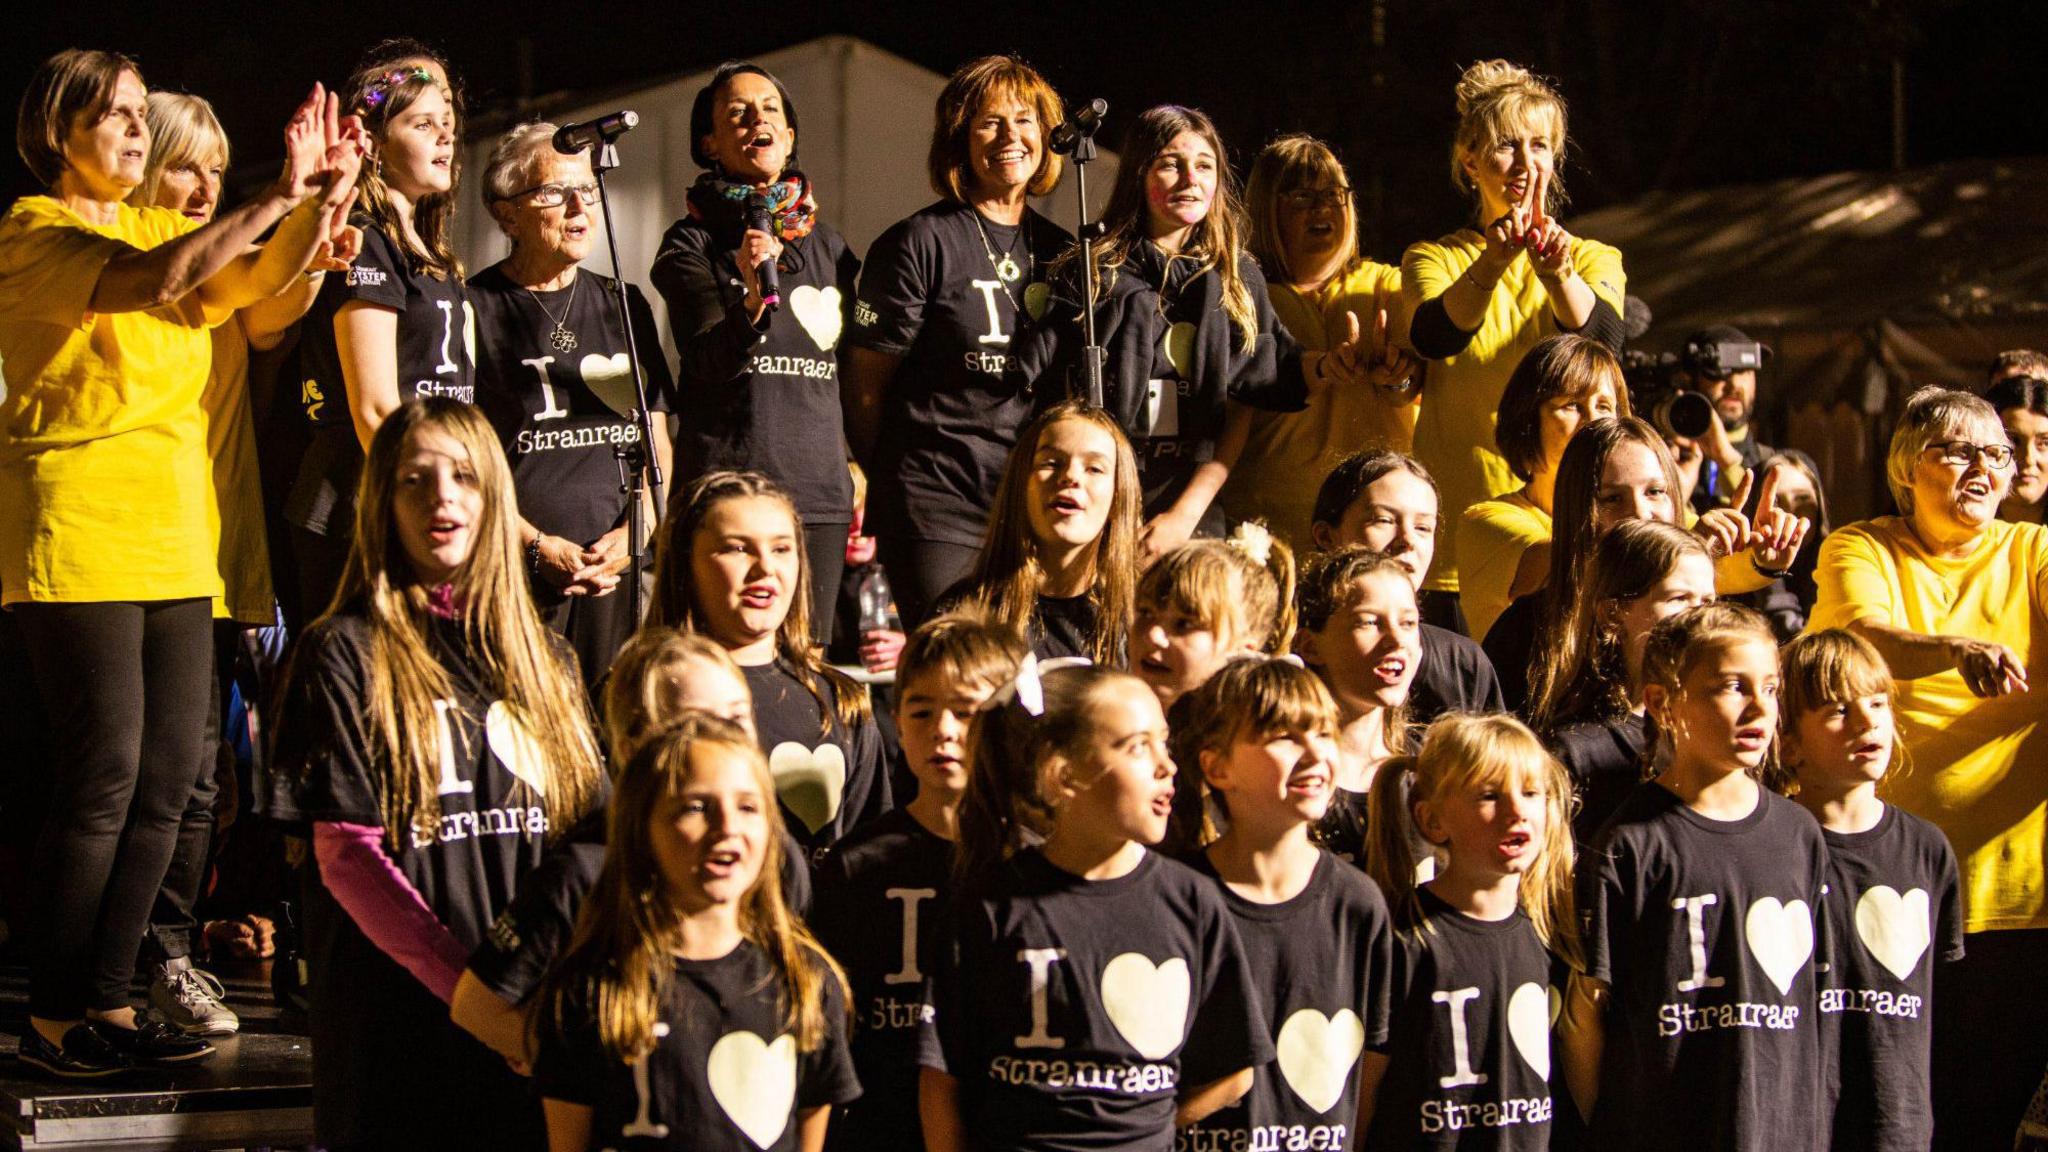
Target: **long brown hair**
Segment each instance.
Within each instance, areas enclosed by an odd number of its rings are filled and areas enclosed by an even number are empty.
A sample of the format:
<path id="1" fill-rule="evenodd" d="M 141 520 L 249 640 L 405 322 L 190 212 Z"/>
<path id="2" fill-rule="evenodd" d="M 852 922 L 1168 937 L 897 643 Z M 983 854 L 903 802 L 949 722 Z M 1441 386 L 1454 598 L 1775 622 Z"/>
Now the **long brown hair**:
<path id="1" fill-rule="evenodd" d="M 1617 417 L 1632 416 L 1628 387 L 1619 359 L 1601 342 L 1564 332 L 1541 340 L 1518 362 L 1500 398 L 1494 437 L 1496 446 L 1517 478 L 1529 483 L 1543 465 L 1541 428 L 1545 407 L 1556 398 L 1587 400 L 1604 384 L 1614 398 Z"/>
<path id="2" fill-rule="evenodd" d="M 1643 596 L 1676 568 L 1680 558 L 1690 554 L 1712 559 L 1709 549 L 1698 537 L 1675 526 L 1656 521 L 1631 520 L 1616 526 L 1600 538 L 1564 615 L 1564 627 L 1544 634 L 1545 643 L 1537 646 L 1530 678 L 1530 716 L 1537 731 L 1553 734 L 1565 726 L 1582 721 L 1608 719 L 1628 712 L 1632 705 L 1623 654 L 1623 641 L 1605 615 L 1611 608 Z"/>
<path id="3" fill-rule="evenodd" d="M 1104 235 L 1092 245 L 1094 267 L 1091 271 L 1098 292 L 1105 291 L 1115 273 L 1146 238 L 1148 213 L 1145 185 L 1155 159 L 1180 135 L 1191 131 L 1203 137 L 1214 152 L 1218 167 L 1216 191 L 1207 214 L 1194 228 L 1179 255 L 1197 260 L 1197 272 L 1213 270 L 1222 282 L 1222 308 L 1238 329 L 1240 350 L 1249 354 L 1258 337 L 1257 309 L 1239 266 L 1246 228 L 1224 142 L 1211 120 L 1199 110 L 1175 105 L 1163 105 L 1145 111 L 1131 123 L 1123 139 L 1117 176 L 1099 223 Z M 1051 271 L 1060 276 L 1080 257 L 1078 245 L 1056 260 Z"/>
<path id="4" fill-rule="evenodd" d="M 717 471 L 703 475 L 677 495 L 679 502 L 664 520 L 656 542 L 656 590 L 645 622 L 703 634 L 706 621 L 694 578 L 692 557 L 696 535 L 713 509 L 730 499 L 765 498 L 780 504 L 789 515 L 797 548 L 798 577 L 796 587 L 789 590 L 790 606 L 774 642 L 776 655 L 820 705 L 823 738 L 829 736 L 832 715 L 849 728 L 867 721 L 871 715 L 866 691 L 857 683 L 825 662 L 811 636 L 810 609 L 812 572 L 803 546 L 804 525 L 792 499 L 777 483 L 757 472 Z M 829 701 L 821 684 L 831 684 L 837 708 Z"/>
<path id="5" fill-rule="evenodd" d="M 1076 400 L 1054 404 L 1024 427 L 1005 464 L 981 549 L 970 574 L 968 603 L 990 620 L 1026 635 L 1044 580 L 1027 505 L 1041 437 L 1056 424 L 1071 419 L 1105 430 L 1115 445 L 1115 476 L 1110 509 L 1096 546 L 1094 583 L 1089 594 L 1097 611 L 1092 655 L 1098 664 L 1120 665 L 1125 659 L 1124 644 L 1133 614 L 1138 566 L 1138 537 L 1141 530 L 1141 493 L 1134 453 L 1118 422 L 1105 411 Z"/>
<path id="6" fill-rule="evenodd" d="M 432 397 L 403 404 L 378 428 L 367 451 L 352 548 L 336 594 L 322 620 L 344 610 L 364 613 L 369 632 L 366 704 L 386 830 L 397 844 L 408 832 L 430 832 L 440 817 L 437 703 L 454 694 L 449 675 L 431 648 L 430 590 L 414 573 L 398 535 L 394 512 L 404 447 L 415 432 L 430 430 L 450 437 L 467 450 L 483 499 L 470 553 L 453 576 L 467 649 L 489 687 L 540 749 L 549 780 L 532 801 L 546 812 L 550 830 L 565 830 L 597 801 L 604 773 L 580 676 L 538 616 L 525 580 L 511 472 L 494 431 L 476 407 L 446 398 Z"/>
<path id="7" fill-rule="evenodd" d="M 568 1004 L 580 1000 L 595 1019 L 605 1052 L 621 1064 L 645 1058 L 656 1042 L 655 1028 L 674 977 L 676 954 L 681 950 L 683 915 L 654 855 L 649 828 L 662 799 L 676 795 L 704 757 L 731 757 L 745 761 L 763 798 L 775 796 L 774 781 L 757 746 L 736 724 L 688 711 L 653 733 L 620 773 L 609 807 L 605 863 L 579 914 L 574 935 L 542 992 L 535 1021 L 563 1027 Z M 825 1011 L 827 980 L 846 988 L 844 973 L 787 905 L 781 883 L 785 831 L 778 806 L 770 802 L 764 809 L 768 826 L 758 878 L 742 899 L 738 917 L 741 934 L 764 953 L 779 976 L 784 1026 L 796 1036 L 799 1051 L 816 1051 L 828 1033 Z"/>
<path id="8" fill-rule="evenodd" d="M 1548 578 L 1540 635 L 1558 636 L 1569 624 L 1569 616 L 1585 562 L 1600 534 L 1595 522 L 1595 502 L 1608 459 L 1617 450 L 1628 443 L 1642 446 L 1658 459 L 1676 515 L 1683 515 L 1682 484 L 1672 455 L 1656 428 L 1636 417 L 1624 416 L 1597 420 L 1578 428 L 1569 442 L 1559 466 L 1553 497 L 1552 537 Z"/>
<path id="9" fill-rule="evenodd" d="M 381 172 L 381 164 L 373 157 L 359 176 L 360 207 L 421 270 L 438 278 L 461 277 L 464 271 L 452 245 L 452 225 L 459 188 L 459 167 L 450 164 L 450 189 L 420 198 L 413 208 L 412 237 L 403 228 Z M 351 113 L 361 117 L 372 137 L 381 143 L 390 124 L 429 90 L 439 90 L 448 101 L 451 113 L 456 119 L 454 134 L 456 155 L 461 151 L 461 123 L 456 94 L 451 87 L 442 85 L 426 68 L 404 63 L 376 64 L 358 71 L 349 80 L 342 101 Z"/>
<path id="10" fill-rule="evenodd" d="M 1415 806 L 1480 786 L 1504 787 L 1517 776 L 1537 778 L 1544 786 L 1546 829 L 1542 850 L 1518 884 L 1518 904 L 1548 949 L 1576 969 L 1583 968 L 1575 918 L 1572 868 L 1574 853 L 1571 825 L 1572 785 L 1565 769 L 1526 725 L 1506 714 L 1449 714 L 1432 723 L 1416 756 L 1395 758 L 1383 767 L 1372 784 L 1366 871 L 1380 886 L 1399 926 L 1426 942 L 1433 931 L 1419 899 L 1412 839 L 1418 835 Z"/>
<path id="11" fill-rule="evenodd" d="M 1097 665 L 1062 665 L 1041 670 L 1033 659 L 1018 674 L 1036 679 L 1042 700 L 1038 713 L 1019 700 L 1013 685 L 999 690 L 976 716 L 969 731 L 969 780 L 959 807 L 955 862 L 956 879 L 964 883 L 982 875 L 1019 850 L 1039 843 L 1052 831 L 1062 790 L 1083 791 L 1101 774 L 1090 762 L 1095 727 L 1089 711 L 1105 691 L 1118 684 L 1144 685 L 1133 676 Z"/>

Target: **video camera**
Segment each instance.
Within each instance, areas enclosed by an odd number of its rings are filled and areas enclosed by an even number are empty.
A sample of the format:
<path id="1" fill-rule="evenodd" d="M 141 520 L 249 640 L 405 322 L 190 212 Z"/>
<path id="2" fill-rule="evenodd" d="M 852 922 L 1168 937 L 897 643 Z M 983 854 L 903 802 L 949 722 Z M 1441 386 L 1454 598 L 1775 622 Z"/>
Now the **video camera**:
<path id="1" fill-rule="evenodd" d="M 1705 436 L 1713 425 L 1714 405 L 1709 398 L 1688 385 L 1702 378 L 1721 379 L 1739 372 L 1760 370 L 1770 354 L 1767 348 L 1755 340 L 1726 338 L 1717 332 L 1702 333 L 1687 342 L 1683 353 L 1648 353 L 1629 349 L 1621 356 L 1633 410 L 1668 438 L 1696 439 Z"/>

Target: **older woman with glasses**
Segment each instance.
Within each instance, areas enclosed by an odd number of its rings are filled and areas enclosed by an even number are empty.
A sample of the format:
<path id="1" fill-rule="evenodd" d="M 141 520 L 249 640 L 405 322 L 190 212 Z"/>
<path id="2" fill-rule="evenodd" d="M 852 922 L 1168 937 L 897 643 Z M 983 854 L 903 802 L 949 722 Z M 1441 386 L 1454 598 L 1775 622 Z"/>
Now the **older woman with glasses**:
<path id="1" fill-rule="evenodd" d="M 634 627 L 628 596 L 613 594 L 628 563 L 628 506 L 615 449 L 640 441 L 634 384 L 614 279 L 580 268 L 602 224 L 595 215 L 597 189 L 587 155 L 564 156 L 551 146 L 555 125 L 533 122 L 513 129 L 496 146 L 483 175 L 486 206 L 513 246 L 509 257 L 472 277 L 466 287 L 477 318 L 477 401 L 498 432 L 512 467 L 529 575 L 543 616 L 576 648 L 586 682 L 595 684 Z M 654 420 L 654 458 L 666 474 L 670 448 L 666 414 L 672 407 L 673 382 L 651 311 L 638 288 L 627 286 L 633 329 Z M 646 524 L 659 505 L 650 488 Z"/>
<path id="2" fill-rule="evenodd" d="M 1888 799 L 1936 824 L 1947 836 L 1962 867 L 1967 959 L 1936 967 L 1933 1068 L 1938 1147 L 1983 1148 L 2007 1143 L 2048 1054 L 2048 998 L 2013 993 L 2037 985 L 2048 964 L 2048 878 L 2043 869 L 2044 842 L 2048 842 L 2048 695 L 2029 691 L 2032 673 L 2048 665 L 2048 528 L 1997 519 L 2014 472 L 2014 452 L 1996 411 L 1983 399 L 1958 391 L 1927 387 L 1910 397 L 1891 440 L 1885 471 L 1900 513 L 1839 528 L 1821 545 L 1810 629 L 1845 627 L 1878 648 L 1894 675 L 1899 734 L 1911 754 L 1911 769 L 1888 780 Z"/>

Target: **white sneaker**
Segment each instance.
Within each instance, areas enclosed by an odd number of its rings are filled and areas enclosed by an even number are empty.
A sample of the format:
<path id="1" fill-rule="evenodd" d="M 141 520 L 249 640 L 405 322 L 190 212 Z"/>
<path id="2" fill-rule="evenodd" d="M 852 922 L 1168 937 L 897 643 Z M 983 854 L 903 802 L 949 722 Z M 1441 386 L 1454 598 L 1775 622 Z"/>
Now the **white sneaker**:
<path id="1" fill-rule="evenodd" d="M 222 1002 L 226 991 L 220 981 L 211 974 L 192 966 L 188 958 L 177 958 L 159 967 L 151 983 L 149 1000 L 152 1008 L 177 1031 L 194 1036 L 223 1036 L 236 1034 L 239 1029 L 239 1017 Z"/>

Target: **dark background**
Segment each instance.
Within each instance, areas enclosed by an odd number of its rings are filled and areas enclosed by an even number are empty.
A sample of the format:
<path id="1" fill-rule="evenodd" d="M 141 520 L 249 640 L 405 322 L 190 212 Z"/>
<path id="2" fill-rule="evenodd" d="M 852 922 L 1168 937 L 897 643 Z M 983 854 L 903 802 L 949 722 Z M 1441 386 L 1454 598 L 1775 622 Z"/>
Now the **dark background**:
<path id="1" fill-rule="evenodd" d="M 1904 79 L 1904 161 L 1913 167 L 1958 158 L 2048 153 L 2048 5 L 2036 0 L 1776 0 L 1682 4 L 1643 0 L 1356 0 L 1159 4 L 1042 0 L 1030 3 L 645 3 L 640 0 L 421 4 L 372 0 L 281 5 L 49 4 L 16 16 L 0 54 L 0 97 L 11 110 L 36 62 L 64 46 L 110 47 L 136 55 L 151 86 L 190 90 L 214 101 L 236 146 L 239 183 L 264 179 L 285 117 L 313 79 L 339 84 L 360 50 L 384 36 L 413 35 L 441 48 L 467 85 L 473 118 L 541 110 L 560 93 L 620 88 L 834 32 L 856 35 L 943 74 L 973 55 L 1010 49 L 1026 55 L 1072 100 L 1100 95 L 1111 101 L 1110 140 L 1133 111 L 1169 100 L 1204 107 L 1222 126 L 1239 167 L 1268 137 L 1307 131 L 1337 144 L 1361 193 L 1361 239 L 1371 255 L 1393 259 L 1409 241 L 1441 234 L 1462 222 L 1463 204 L 1447 182 L 1454 81 L 1464 63 L 1504 55 L 1554 78 L 1571 104 L 1572 149 L 1563 173 L 1577 212 L 1645 193 L 1893 165 L 1895 65 Z M 3 165 L 6 198 L 34 190 L 19 163 Z"/>

